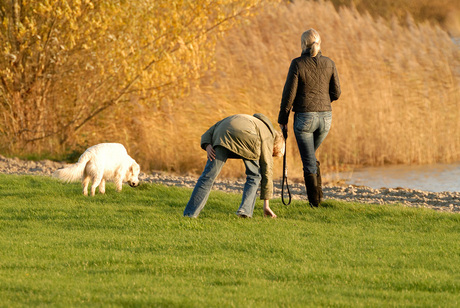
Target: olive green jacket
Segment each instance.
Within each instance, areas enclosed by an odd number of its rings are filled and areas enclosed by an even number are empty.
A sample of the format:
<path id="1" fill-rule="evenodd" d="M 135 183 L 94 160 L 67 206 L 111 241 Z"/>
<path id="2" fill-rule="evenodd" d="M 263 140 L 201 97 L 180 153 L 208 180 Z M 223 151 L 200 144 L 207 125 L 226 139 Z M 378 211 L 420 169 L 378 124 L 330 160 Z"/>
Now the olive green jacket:
<path id="1" fill-rule="evenodd" d="M 224 147 L 242 158 L 250 160 L 258 160 L 262 178 L 260 199 L 271 199 L 273 194 L 273 151 L 275 134 L 275 130 L 271 122 L 265 115 L 259 113 L 253 115 L 239 114 L 228 117 L 218 122 L 206 131 L 201 138 L 201 147 L 205 150 L 207 145 L 210 144 L 214 147 L 219 146 Z"/>

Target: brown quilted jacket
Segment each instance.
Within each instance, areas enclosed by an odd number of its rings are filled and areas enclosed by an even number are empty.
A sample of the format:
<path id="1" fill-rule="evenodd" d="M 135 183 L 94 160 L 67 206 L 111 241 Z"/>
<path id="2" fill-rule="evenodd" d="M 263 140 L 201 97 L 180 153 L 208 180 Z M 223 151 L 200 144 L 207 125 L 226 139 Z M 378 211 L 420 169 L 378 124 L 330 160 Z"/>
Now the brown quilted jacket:
<path id="1" fill-rule="evenodd" d="M 291 109 L 295 112 L 319 112 L 332 110 L 331 102 L 338 99 L 341 93 L 339 79 L 335 63 L 329 58 L 321 55 L 320 51 L 316 57 L 311 57 L 308 50 L 299 57 L 292 60 L 284 87 L 278 121 L 279 124 L 287 125 Z"/>

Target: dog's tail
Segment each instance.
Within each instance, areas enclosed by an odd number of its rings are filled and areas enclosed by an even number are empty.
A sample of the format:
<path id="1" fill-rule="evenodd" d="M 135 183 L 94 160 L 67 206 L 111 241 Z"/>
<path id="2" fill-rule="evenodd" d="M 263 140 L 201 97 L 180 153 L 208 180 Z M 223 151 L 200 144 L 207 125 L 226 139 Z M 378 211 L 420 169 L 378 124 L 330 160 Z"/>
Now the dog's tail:
<path id="1" fill-rule="evenodd" d="M 58 178 L 66 182 L 74 182 L 82 180 L 83 174 L 86 166 L 89 160 L 91 159 L 92 155 L 89 151 L 85 151 L 80 157 L 77 163 L 74 164 L 67 167 L 56 170 L 53 174 L 53 178 L 54 177 Z"/>

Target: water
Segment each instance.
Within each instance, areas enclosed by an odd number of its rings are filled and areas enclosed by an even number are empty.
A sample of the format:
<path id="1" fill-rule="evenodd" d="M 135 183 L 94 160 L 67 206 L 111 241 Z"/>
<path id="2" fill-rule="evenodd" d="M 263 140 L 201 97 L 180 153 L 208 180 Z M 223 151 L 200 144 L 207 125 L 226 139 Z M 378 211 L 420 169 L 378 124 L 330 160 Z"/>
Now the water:
<path id="1" fill-rule="evenodd" d="M 452 37 L 452 41 L 459 46 L 460 46 L 460 37 Z"/>
<path id="2" fill-rule="evenodd" d="M 428 166 L 397 166 L 381 167 L 365 168 L 346 173 L 341 173 L 337 176 L 344 180 L 347 184 L 362 185 L 377 189 L 385 187 L 388 188 L 395 188 L 400 187 L 435 192 L 449 191 L 456 192 L 460 192 L 460 163 L 455 164 L 440 164 Z M 453 42 L 460 47 L 460 37 L 452 37 Z"/>
<path id="3" fill-rule="evenodd" d="M 460 192 L 460 163 L 455 164 L 441 164 L 426 166 L 397 166 L 381 167 L 365 168 L 346 173 L 342 173 L 338 176 L 345 180 L 347 184 L 362 185 L 377 189 L 385 187 L 388 188 L 395 188 L 400 187 L 435 192 L 449 191 L 456 192 Z"/>

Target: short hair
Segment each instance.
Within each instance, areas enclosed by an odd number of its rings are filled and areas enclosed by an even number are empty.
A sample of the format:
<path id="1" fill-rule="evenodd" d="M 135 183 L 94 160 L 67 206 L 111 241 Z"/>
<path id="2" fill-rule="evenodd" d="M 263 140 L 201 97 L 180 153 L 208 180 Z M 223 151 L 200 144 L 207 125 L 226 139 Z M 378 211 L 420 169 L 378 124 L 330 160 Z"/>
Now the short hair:
<path id="1" fill-rule="evenodd" d="M 311 57 L 315 57 L 317 55 L 320 50 L 321 40 L 321 38 L 318 32 L 314 29 L 310 29 L 306 31 L 301 35 L 301 44 L 302 52 L 306 52 L 309 48 L 310 50 L 310 55 Z"/>
<path id="2" fill-rule="evenodd" d="M 285 149 L 285 141 L 283 136 L 281 132 L 277 131 L 275 131 L 274 145 L 273 150 L 273 156 L 276 157 L 281 157 L 284 155 Z"/>

